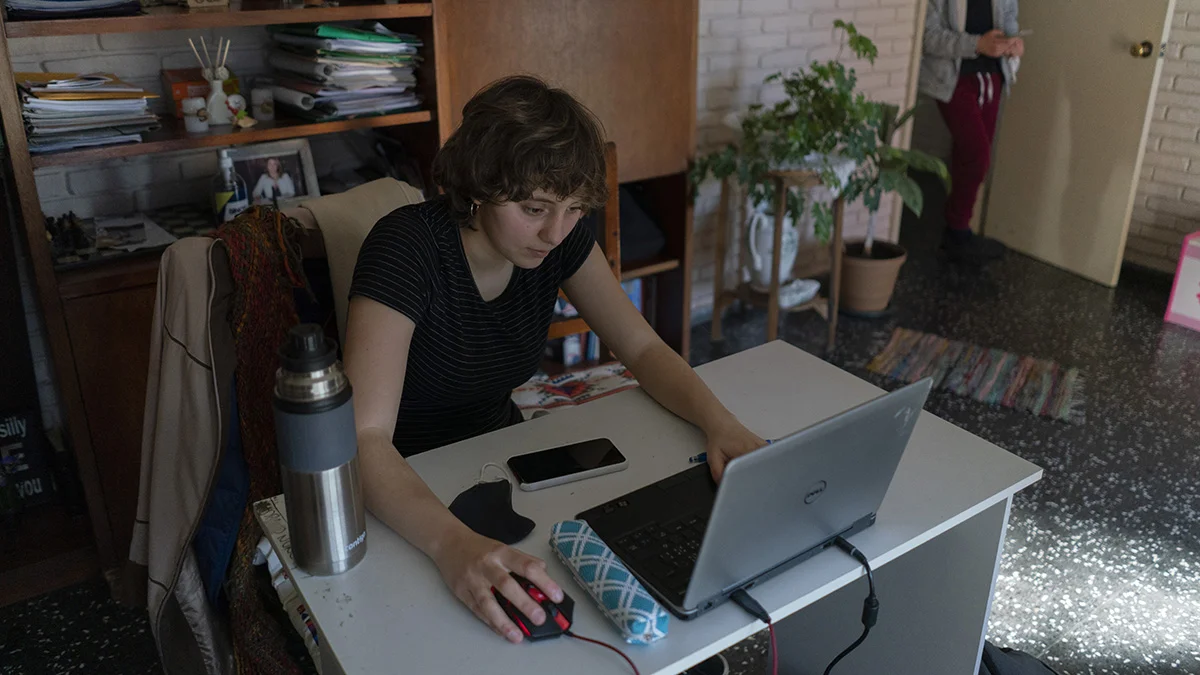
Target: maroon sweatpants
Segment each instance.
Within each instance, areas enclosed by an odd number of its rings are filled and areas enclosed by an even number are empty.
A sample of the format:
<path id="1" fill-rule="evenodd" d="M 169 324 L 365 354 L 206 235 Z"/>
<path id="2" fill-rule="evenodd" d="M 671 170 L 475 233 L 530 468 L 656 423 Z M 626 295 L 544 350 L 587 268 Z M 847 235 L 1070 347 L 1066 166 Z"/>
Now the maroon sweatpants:
<path id="1" fill-rule="evenodd" d="M 1004 81 L 1001 74 L 988 74 L 964 73 L 960 77 L 952 98 L 948 103 L 938 102 L 939 109 L 949 129 L 953 143 L 951 162 L 949 169 L 952 181 L 951 190 L 946 203 L 945 214 L 948 229 L 968 230 L 980 187 L 987 175 L 991 161 L 991 153 Z"/>

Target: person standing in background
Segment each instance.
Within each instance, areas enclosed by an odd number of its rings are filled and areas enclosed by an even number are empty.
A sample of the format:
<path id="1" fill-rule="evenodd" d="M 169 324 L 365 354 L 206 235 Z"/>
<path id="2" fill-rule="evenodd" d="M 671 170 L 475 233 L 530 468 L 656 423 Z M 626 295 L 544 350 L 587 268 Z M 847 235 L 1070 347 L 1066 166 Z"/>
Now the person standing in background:
<path id="1" fill-rule="evenodd" d="M 928 0 L 919 86 L 921 92 L 935 99 L 952 137 L 953 146 L 950 166 L 951 188 L 945 207 L 946 229 L 942 245 L 951 260 L 972 263 L 982 263 L 1002 257 L 1005 248 L 999 242 L 973 234 L 970 224 L 980 187 L 988 174 L 1000 103 L 1000 94 L 1009 92 L 1024 51 L 1024 41 L 1019 35 L 1018 0 Z"/>

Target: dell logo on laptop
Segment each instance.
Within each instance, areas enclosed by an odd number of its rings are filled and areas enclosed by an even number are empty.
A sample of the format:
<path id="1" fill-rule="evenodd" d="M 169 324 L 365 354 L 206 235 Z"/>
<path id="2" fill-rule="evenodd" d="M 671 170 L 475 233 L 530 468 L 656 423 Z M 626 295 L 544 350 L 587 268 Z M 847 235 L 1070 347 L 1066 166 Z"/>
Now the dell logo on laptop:
<path id="1" fill-rule="evenodd" d="M 807 492 L 804 498 L 804 504 L 813 504 L 825 491 L 827 486 L 826 482 L 822 480 L 811 487 Z"/>

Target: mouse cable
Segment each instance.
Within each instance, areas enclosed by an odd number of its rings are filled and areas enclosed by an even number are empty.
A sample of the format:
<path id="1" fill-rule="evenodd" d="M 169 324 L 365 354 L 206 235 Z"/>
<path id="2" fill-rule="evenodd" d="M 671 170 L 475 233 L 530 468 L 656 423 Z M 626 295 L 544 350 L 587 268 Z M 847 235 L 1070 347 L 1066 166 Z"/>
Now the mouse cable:
<path id="1" fill-rule="evenodd" d="M 569 630 L 565 630 L 563 634 L 572 638 L 586 642 L 604 647 L 620 655 L 628 664 L 632 668 L 634 675 L 640 675 L 638 668 L 626 654 L 616 647 L 608 643 L 578 635 Z"/>
<path id="2" fill-rule="evenodd" d="M 879 606 L 872 569 L 866 556 L 843 537 L 839 536 L 834 539 L 835 545 L 840 549 L 855 559 L 865 569 L 869 587 L 868 595 L 864 601 L 861 620 L 864 627 L 863 634 L 833 659 L 824 671 L 824 675 L 829 675 L 833 669 L 838 663 L 862 644 L 867 638 L 872 627 L 876 625 L 878 618 Z"/>
<path id="3" fill-rule="evenodd" d="M 769 613 L 743 589 L 738 589 L 731 596 L 731 600 L 749 614 L 766 624 L 768 628 L 772 661 L 772 675 L 778 675 L 778 655 L 774 625 Z"/>

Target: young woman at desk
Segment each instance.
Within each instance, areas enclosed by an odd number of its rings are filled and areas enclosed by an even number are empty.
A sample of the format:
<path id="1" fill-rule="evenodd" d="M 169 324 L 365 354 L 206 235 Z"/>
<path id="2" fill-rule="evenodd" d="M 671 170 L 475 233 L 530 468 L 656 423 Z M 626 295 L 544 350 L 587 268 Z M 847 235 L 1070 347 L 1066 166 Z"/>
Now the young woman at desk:
<path id="1" fill-rule="evenodd" d="M 594 115 L 565 92 L 528 77 L 511 77 L 488 86 L 464 106 L 462 126 L 446 141 L 433 162 L 434 178 L 446 194 L 393 212 L 377 223 L 361 248 L 352 284 L 344 362 L 355 391 L 355 414 L 367 507 L 381 520 L 432 559 L 455 596 L 496 632 L 514 643 L 522 638 L 490 593 L 494 586 L 538 625 L 546 616 L 509 575 L 510 570 L 529 578 L 554 600 L 561 601 L 561 588 L 546 574 L 544 562 L 472 531 L 456 519 L 410 467 L 405 457 L 508 426 L 522 420 L 510 393 L 536 373 L 560 286 L 587 322 L 657 402 L 705 431 L 709 463 L 716 478 L 730 459 L 765 445 L 724 407 L 682 358 L 665 345 L 625 296 L 588 228 L 575 226 L 583 214 L 604 204 L 606 193 L 602 132 Z"/>

